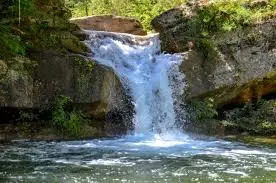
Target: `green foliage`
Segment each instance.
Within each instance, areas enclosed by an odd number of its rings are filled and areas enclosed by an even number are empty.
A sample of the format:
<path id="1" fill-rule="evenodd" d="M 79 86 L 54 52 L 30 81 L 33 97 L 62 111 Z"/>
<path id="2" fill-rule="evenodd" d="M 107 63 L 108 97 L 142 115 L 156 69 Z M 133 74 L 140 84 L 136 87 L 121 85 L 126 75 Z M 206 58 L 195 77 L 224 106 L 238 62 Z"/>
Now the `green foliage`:
<path id="1" fill-rule="evenodd" d="M 70 98 L 65 96 L 59 96 L 56 101 L 55 105 L 52 108 L 52 123 L 55 128 L 62 133 L 65 134 L 72 136 L 79 136 L 81 135 L 83 131 L 82 126 L 86 124 L 87 120 L 85 119 L 85 115 L 80 111 L 74 108 L 72 109 L 71 110 L 69 106 L 71 102 L 72 102 Z"/>
<path id="2" fill-rule="evenodd" d="M 42 48 L 56 48 L 61 47 L 59 43 L 60 43 L 62 32 L 67 31 L 67 33 L 72 30 L 68 20 L 71 16 L 70 10 L 66 8 L 63 0 L 20 0 L 20 17 L 19 14 L 19 0 L 12 1 L 7 1 L 0 6 L 0 24 L 0 44 L 1 48 L 0 53 L 0 59 L 8 59 L 9 57 L 13 57 L 17 55 L 26 55 L 28 49 L 33 48 L 37 49 Z M 54 37 L 53 35 L 60 35 Z"/>
<path id="3" fill-rule="evenodd" d="M 246 130 L 251 132 L 263 134 L 267 134 L 272 133 L 276 131 L 276 100 L 271 100 L 267 101 L 263 100 L 261 100 L 256 103 L 250 103 L 246 104 L 243 108 L 238 108 L 234 109 L 227 113 L 227 120 Z"/>
<path id="4" fill-rule="evenodd" d="M 6 25 L 0 25 L 0 45 L 1 49 L 0 54 L 0 58 L 5 58 L 6 55 L 10 56 L 21 55 L 25 55 L 26 47 L 24 43 L 22 41 L 20 36 L 12 34 L 11 31 L 11 27 Z"/>
<path id="5" fill-rule="evenodd" d="M 240 26 L 248 24 L 250 20 L 250 14 L 251 16 L 250 10 L 241 4 L 241 1 L 237 1 L 236 0 L 232 1 L 218 1 L 202 8 L 199 12 L 199 17 L 198 15 L 199 22 L 201 25 L 201 31 L 210 34 L 218 32 L 230 31 L 239 27 Z"/>
<path id="6" fill-rule="evenodd" d="M 187 113 L 187 120 L 185 124 L 185 129 L 192 132 L 199 133 L 207 134 L 211 135 L 216 134 L 217 130 L 218 120 L 217 121 L 218 113 L 214 104 L 214 100 L 212 98 L 208 98 L 204 100 L 193 100 L 188 102 L 186 107 Z"/>
<path id="7" fill-rule="evenodd" d="M 97 15 L 110 14 L 114 15 L 132 17 L 136 18 L 141 21 L 144 26 L 146 30 L 151 30 L 152 28 L 150 24 L 152 19 L 156 16 L 169 9 L 179 5 L 186 2 L 186 0 L 176 0 L 172 1 L 168 0 L 115 0 L 86 0 L 88 1 L 83 0 L 78 3 L 74 3 L 76 0 L 66 0 L 66 4 L 69 6 L 72 11 L 73 17 L 87 16 L 86 11 L 88 8 L 88 15 Z"/>
<path id="8" fill-rule="evenodd" d="M 192 101 L 189 105 L 189 116 L 191 121 L 198 122 L 210 119 L 217 117 L 218 113 L 216 109 L 214 104 L 214 100 L 211 98 L 209 98 L 203 101 L 201 101 L 195 100 L 197 101 Z"/>
<path id="9" fill-rule="evenodd" d="M 185 33 L 186 38 L 187 36 L 187 41 L 191 41 L 195 43 L 195 47 L 202 51 L 205 57 L 213 59 L 216 55 L 214 54 L 216 49 L 215 38 L 226 32 L 232 31 L 239 28 L 243 28 L 255 22 L 261 21 L 275 14 L 275 7 L 273 7 L 272 2 L 266 6 L 262 7 L 251 7 L 249 1 L 245 0 L 240 1 L 238 0 L 225 1 L 221 0 L 217 0 L 204 5 L 199 7 L 195 9 L 196 13 L 192 18 L 187 18 L 185 24 L 189 27 Z"/>
<path id="10" fill-rule="evenodd" d="M 91 0 L 66 0 L 66 4 L 68 8 L 69 7 L 72 11 L 73 9 L 73 14 L 75 17 L 82 16 L 87 16 L 89 15 L 89 11 L 91 11 L 90 6 Z"/>
<path id="11" fill-rule="evenodd" d="M 272 6 L 273 2 L 268 5 L 263 7 L 257 8 L 250 7 L 249 2 L 245 0 L 239 1 L 241 0 L 222 1 L 224 0 L 217 0 L 213 2 L 199 8 L 198 14 L 193 21 L 197 22 L 195 25 L 198 29 L 198 35 L 207 36 L 211 36 L 218 33 L 231 31 L 240 27 L 246 26 L 256 21 L 261 21 L 265 17 L 267 13 L 275 13 L 275 7 Z"/>

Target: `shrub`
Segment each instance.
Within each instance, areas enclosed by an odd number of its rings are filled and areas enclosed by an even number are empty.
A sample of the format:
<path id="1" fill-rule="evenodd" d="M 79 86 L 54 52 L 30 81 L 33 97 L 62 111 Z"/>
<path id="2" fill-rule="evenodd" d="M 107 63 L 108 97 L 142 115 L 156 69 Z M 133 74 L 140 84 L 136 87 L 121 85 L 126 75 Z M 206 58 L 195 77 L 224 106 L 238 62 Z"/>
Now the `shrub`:
<path id="1" fill-rule="evenodd" d="M 21 55 L 25 55 L 26 47 L 24 43 L 22 42 L 21 37 L 17 35 L 11 34 L 11 27 L 7 25 L 0 25 L 0 45 L 1 49 L 0 54 L 0 58 L 5 59 L 5 57 L 10 56 Z"/>
<path id="2" fill-rule="evenodd" d="M 276 100 L 261 100 L 255 103 L 249 103 L 244 106 L 245 107 L 240 108 L 236 108 L 226 113 L 227 119 L 228 120 L 247 131 L 259 134 L 266 134 L 275 133 L 276 131 Z"/>
<path id="3" fill-rule="evenodd" d="M 167 0 L 134 0 L 136 1 L 130 0 L 78 0 L 80 1 L 72 0 L 66 0 L 66 4 L 71 10 L 74 17 L 77 17 L 89 15 L 98 15 L 109 14 L 121 16 L 133 17 L 138 19 L 144 26 L 146 30 L 151 30 L 152 28 L 150 23 L 152 19 L 156 16 L 169 9 L 182 4 L 186 2 L 186 0 L 173 0 L 175 1 Z M 88 15 L 87 13 L 88 10 Z"/>
<path id="4" fill-rule="evenodd" d="M 210 119 L 212 119 L 218 116 L 218 113 L 216 109 L 214 104 L 214 100 L 212 98 L 208 98 L 203 101 L 196 100 L 189 103 L 189 117 L 191 121 L 198 122 Z"/>
<path id="5" fill-rule="evenodd" d="M 67 134 L 71 136 L 79 136 L 83 133 L 82 126 L 87 123 L 86 117 L 81 111 L 76 109 L 77 108 L 70 109 L 70 103 L 72 102 L 70 98 L 65 96 L 59 96 L 56 101 L 56 102 L 52 108 L 52 124 L 56 129 L 64 134 Z"/>

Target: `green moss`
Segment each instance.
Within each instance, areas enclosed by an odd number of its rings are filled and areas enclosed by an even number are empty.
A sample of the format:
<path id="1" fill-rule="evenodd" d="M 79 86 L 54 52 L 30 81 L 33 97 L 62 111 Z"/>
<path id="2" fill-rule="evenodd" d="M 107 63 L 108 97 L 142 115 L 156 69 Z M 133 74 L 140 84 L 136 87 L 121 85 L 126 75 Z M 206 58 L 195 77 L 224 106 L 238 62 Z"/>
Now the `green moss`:
<path id="1" fill-rule="evenodd" d="M 11 26 L 7 25 L 0 25 L 0 48 L 1 46 L 0 55 L 0 59 L 6 59 L 7 57 L 11 57 L 17 55 L 25 55 L 26 53 L 26 45 L 22 42 L 22 38 L 20 36 L 13 34 L 12 35 L 12 31 Z"/>
<path id="2" fill-rule="evenodd" d="M 74 56 L 73 58 L 74 68 L 77 68 L 77 74 L 76 72 L 77 77 L 76 84 L 77 92 L 79 96 L 79 100 L 84 100 L 89 97 L 89 88 L 91 87 L 90 82 L 92 76 L 91 75 L 92 71 L 93 71 L 95 66 L 95 62 L 84 57 L 78 56 Z"/>
<path id="3" fill-rule="evenodd" d="M 275 146 L 276 144 L 276 136 L 260 136 L 244 135 L 240 135 L 236 136 L 230 136 L 226 137 L 227 139 L 232 140 L 244 142 L 248 144 L 257 145 L 264 145 Z"/>
<path id="4" fill-rule="evenodd" d="M 64 39 L 62 39 L 60 41 L 62 46 L 68 50 L 73 52 L 76 53 L 83 53 L 88 51 L 88 48 L 81 42 L 80 42 L 78 38 L 72 36 Z"/>
<path id="5" fill-rule="evenodd" d="M 275 11 L 275 7 L 273 7 L 272 2 L 264 7 L 254 8 L 250 7 L 249 2 L 245 0 L 241 1 L 235 0 L 227 1 L 217 0 L 206 4 L 193 9 L 194 13 L 193 17 L 180 18 L 181 21 L 186 25 L 187 29 L 184 36 L 184 42 L 192 41 L 195 45 L 198 50 L 202 51 L 205 56 L 212 59 L 217 56 L 216 52 L 217 46 L 214 40 L 218 37 L 227 32 L 233 31 L 237 29 L 242 29 L 249 26 L 253 24 L 270 18 L 276 15 Z M 256 35 L 248 35 L 248 40 L 250 44 L 254 44 L 257 39 Z"/>
<path id="6" fill-rule="evenodd" d="M 221 134 L 226 134 L 231 133 L 238 134 L 242 132 L 247 132 L 254 135 L 272 135 L 276 133 L 276 100 L 260 100 L 255 103 L 247 103 L 242 107 L 238 107 L 227 111 L 223 110 L 218 113 L 212 99 L 208 99 L 204 101 L 195 100 L 188 102 L 187 108 L 188 112 L 188 130 L 195 131 L 201 133 L 213 134 L 218 135 L 221 131 Z"/>
<path id="7" fill-rule="evenodd" d="M 215 61 L 218 55 L 217 48 L 215 42 L 213 40 L 205 38 L 201 39 L 199 39 L 197 43 L 196 42 L 197 47 L 203 54 L 203 56 L 209 60 Z"/>
<path id="8" fill-rule="evenodd" d="M 193 132 L 206 134 L 213 135 L 221 132 L 217 132 L 221 129 L 218 128 L 218 124 L 219 124 L 217 119 L 218 113 L 215 107 L 214 102 L 212 98 L 208 98 L 204 100 L 192 100 L 187 103 L 187 125 L 187 130 Z"/>
<path id="9" fill-rule="evenodd" d="M 59 51 L 60 52 L 67 51 L 79 53 L 87 51 L 86 46 L 70 33 L 79 28 L 69 23 L 69 19 L 71 16 L 70 10 L 65 7 L 64 1 L 60 0 L 51 1 L 35 0 L 21 0 L 21 6 L 22 8 L 20 25 L 18 21 L 16 22 L 18 15 L 18 0 L 13 1 L 9 1 L 0 7 L 6 10 L 0 18 L 0 48 L 1 46 L 0 55 L 0 59 L 9 59 L 15 56 L 20 55 L 28 56 L 28 52 L 31 50 L 46 50 L 50 49 Z"/>
<path id="10" fill-rule="evenodd" d="M 19 91 L 21 91 L 21 88 L 24 88 L 29 84 L 31 85 L 32 83 L 32 78 L 36 68 L 37 68 L 37 62 L 31 60 L 25 57 L 19 56 L 18 56 L 11 59 L 4 61 L 0 61 L 0 103 L 5 104 L 8 100 L 9 102 L 9 96 L 10 98 L 9 92 L 11 92 L 11 89 L 16 89 Z M 17 96 L 22 98 L 23 101 L 25 94 L 27 95 L 28 93 L 21 93 L 21 94 Z"/>
<path id="11" fill-rule="evenodd" d="M 207 119 L 211 119 L 217 116 L 218 114 L 214 105 L 214 101 L 212 98 L 208 98 L 203 101 L 196 100 L 192 101 L 190 101 L 189 106 L 189 111 L 190 119 L 192 119 L 194 121 L 199 121 Z"/>
<path id="12" fill-rule="evenodd" d="M 8 67 L 5 61 L 1 60 L 0 61 L 0 79 L 4 77 L 6 74 L 8 70 Z"/>

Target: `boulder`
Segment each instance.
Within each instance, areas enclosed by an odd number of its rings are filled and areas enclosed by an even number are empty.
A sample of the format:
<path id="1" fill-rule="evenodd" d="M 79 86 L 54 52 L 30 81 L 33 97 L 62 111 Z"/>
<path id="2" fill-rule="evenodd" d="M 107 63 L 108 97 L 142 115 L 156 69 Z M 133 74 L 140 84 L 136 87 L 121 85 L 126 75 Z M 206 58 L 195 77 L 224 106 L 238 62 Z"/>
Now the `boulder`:
<path id="1" fill-rule="evenodd" d="M 80 28 L 88 30 L 105 31 L 112 32 L 127 33 L 137 35 L 145 35 L 147 34 L 142 25 L 138 20 L 132 18 L 115 16 L 111 15 L 104 15 L 102 16 L 92 16 L 77 18 L 71 19 L 71 22 L 77 24 Z"/>
<path id="2" fill-rule="evenodd" d="M 52 104 L 54 104 L 58 96 L 62 95 L 70 97 L 75 105 L 81 108 L 92 118 L 98 121 L 102 121 L 101 127 L 106 128 L 106 132 L 123 133 L 128 129 L 131 124 L 132 114 L 132 105 L 129 100 L 126 90 L 121 83 L 120 80 L 112 70 L 99 64 L 94 61 L 79 55 L 69 54 L 62 54 L 51 51 L 31 53 L 31 58 L 40 62 L 34 62 L 23 57 L 19 57 L 12 61 L 10 61 L 9 68 L 6 75 L 0 79 L 0 84 L 1 88 L 0 97 L 0 106 L 6 108 L 42 109 Z M 120 125 L 112 131 L 108 129 L 119 123 L 115 120 L 120 120 Z M 116 116 L 116 119 L 110 118 L 110 116 Z"/>
<path id="3" fill-rule="evenodd" d="M 154 18 L 151 23 L 155 31 L 157 31 L 160 35 L 161 43 L 161 47 L 163 51 L 170 52 L 170 53 L 181 52 L 189 50 L 189 47 L 188 42 L 194 38 L 190 37 L 188 31 L 190 26 L 188 22 L 194 18 L 197 14 L 197 12 L 199 5 L 195 3 L 189 3 L 189 4 L 174 8 L 169 10 Z"/>
<path id="4" fill-rule="evenodd" d="M 155 18 L 152 22 L 154 29 L 160 33 L 161 45 L 163 51 L 174 53 L 180 52 L 184 52 L 184 60 L 181 66 L 181 70 L 185 73 L 188 86 L 186 94 L 186 100 L 197 99 L 213 98 L 217 107 L 222 107 L 226 105 L 241 104 L 256 100 L 268 95 L 276 94 L 276 22 L 273 18 L 228 32 L 219 34 L 209 38 L 200 37 L 200 35 L 196 35 L 201 44 L 201 47 L 195 47 L 191 37 L 187 37 L 187 32 L 191 28 L 189 22 L 193 22 L 197 11 L 200 5 L 192 4 L 172 9 Z"/>

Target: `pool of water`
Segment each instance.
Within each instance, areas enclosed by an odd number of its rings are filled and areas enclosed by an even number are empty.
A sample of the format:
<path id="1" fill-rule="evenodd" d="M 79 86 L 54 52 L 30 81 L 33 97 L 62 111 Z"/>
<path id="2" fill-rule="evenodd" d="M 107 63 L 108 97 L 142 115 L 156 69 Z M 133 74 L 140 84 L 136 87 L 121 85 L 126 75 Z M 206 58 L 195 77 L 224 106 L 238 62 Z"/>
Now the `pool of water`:
<path id="1" fill-rule="evenodd" d="M 115 139 L 100 139 L 80 141 L 72 141 L 50 142 L 41 141 L 37 142 L 25 141 L 15 141 L 4 144 L 0 144 L 0 182 L 41 182 L 58 183 L 63 182 L 67 183 L 80 182 L 102 183 L 119 182 L 153 183 L 158 182 L 162 183 L 166 182 L 170 183 L 181 182 L 200 182 L 204 183 L 213 182 L 266 182 L 264 183 L 276 182 L 276 147 L 249 146 L 245 144 L 204 137 L 199 138 L 182 135 L 169 136 L 151 135 L 137 135 L 135 136 L 127 136 Z"/>

